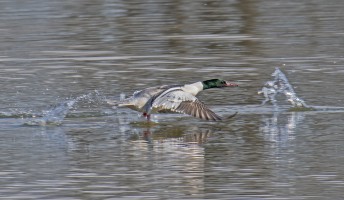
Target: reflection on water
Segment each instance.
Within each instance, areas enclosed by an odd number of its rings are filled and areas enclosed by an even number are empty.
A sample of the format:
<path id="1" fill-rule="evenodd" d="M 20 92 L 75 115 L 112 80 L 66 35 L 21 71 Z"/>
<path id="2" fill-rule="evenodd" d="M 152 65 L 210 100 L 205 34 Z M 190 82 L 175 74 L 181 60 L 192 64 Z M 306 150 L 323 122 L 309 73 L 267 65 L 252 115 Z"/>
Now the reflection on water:
<path id="1" fill-rule="evenodd" d="M 148 1 L 76 0 L 71 1 L 41 0 L 22 1 L 2 0 L 0 4 L 0 75 L 1 79 L 0 112 L 0 198 L 7 199 L 189 199 L 342 199 L 344 187 L 343 110 L 343 37 L 344 21 L 342 1 L 254 1 L 219 1 L 215 0 L 197 1 L 154 0 Z M 206 122 L 180 115 L 155 115 L 154 123 L 148 124 L 134 112 L 121 109 L 111 109 L 102 100 L 151 86 L 188 83 L 213 78 L 237 81 L 240 86 L 237 90 L 211 90 L 202 92 L 198 98 L 222 116 L 239 111 L 234 118 L 220 122 Z M 275 106 L 259 105 L 266 98 L 256 93 L 270 77 L 276 66 L 280 66 L 289 85 L 281 95 L 271 96 L 276 99 Z M 297 104 L 296 97 L 300 96 L 316 109 L 292 113 L 284 102 L 284 93 Z M 265 88 L 279 91 L 283 75 L 278 80 Z"/>
<path id="2" fill-rule="evenodd" d="M 262 117 L 262 125 L 260 128 L 260 132 L 263 133 L 264 137 L 266 141 L 270 141 L 275 145 L 279 146 L 286 147 L 288 146 L 288 142 L 295 139 L 295 133 L 296 135 L 295 128 L 296 130 L 298 124 L 301 124 L 304 120 L 305 116 L 305 112 L 292 112 L 288 114 L 283 113 L 279 112 L 274 112 L 271 117 Z"/>
<path id="3" fill-rule="evenodd" d="M 259 114 L 250 114 L 253 108 L 242 106 L 242 111 L 229 123 L 200 123 L 188 117 L 169 115 L 162 115 L 159 123 L 148 124 L 133 112 L 125 110 L 118 110 L 118 115 L 81 118 L 66 118 L 63 126 L 22 127 L 27 132 L 15 136 L 7 135 L 4 140 L 13 142 L 8 144 L 9 150 L 1 152 L 9 162 L 1 164 L 4 181 L 0 181 L 2 194 L 16 198 L 19 191 L 25 196 L 36 198 L 74 197 L 73 191 L 79 191 L 80 195 L 86 195 L 91 198 L 106 198 L 135 197 L 150 198 L 158 193 L 160 198 L 183 198 L 190 196 L 197 198 L 237 198 L 244 194 L 248 198 L 272 198 L 276 197 L 295 198 L 293 191 L 304 192 L 311 195 L 315 186 L 299 189 L 299 174 L 310 173 L 310 177 L 302 178 L 304 184 L 313 185 L 313 176 L 322 184 L 338 187 L 341 183 L 337 165 L 327 166 L 327 170 L 317 169 L 309 173 L 308 165 L 316 161 L 308 157 L 309 163 L 301 158 L 309 156 L 311 152 L 321 153 L 315 133 L 299 132 L 312 125 L 315 116 L 309 112 L 276 112 L 272 110 Z M 328 154 L 340 153 L 340 148 L 335 151 L 327 150 Z M 297 145 L 300 141 L 309 145 Z M 333 129 L 329 127 L 324 132 Z M 331 148 L 329 143 L 325 148 Z M 20 184 L 24 179 L 26 184 Z M 15 154 L 15 159 L 10 158 Z"/>
<path id="4" fill-rule="evenodd" d="M 145 128 L 147 129 L 142 128 L 141 132 L 131 134 L 130 137 L 131 140 L 135 140 L 142 139 L 146 141 L 150 144 L 161 143 L 167 143 L 168 145 L 185 146 L 189 146 L 200 145 L 204 144 L 207 140 L 212 134 L 212 131 L 208 129 L 200 129 L 196 126 L 192 127 L 193 126 L 183 127 L 182 126 L 176 127 L 161 126 L 158 128 Z"/>

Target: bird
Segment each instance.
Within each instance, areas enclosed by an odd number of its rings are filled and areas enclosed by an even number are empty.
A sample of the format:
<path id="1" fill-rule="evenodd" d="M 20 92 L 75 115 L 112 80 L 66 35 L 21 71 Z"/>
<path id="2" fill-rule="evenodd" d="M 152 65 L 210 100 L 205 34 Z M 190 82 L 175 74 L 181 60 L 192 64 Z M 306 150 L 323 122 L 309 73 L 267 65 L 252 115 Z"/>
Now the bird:
<path id="1" fill-rule="evenodd" d="M 164 85 L 146 88 L 146 89 L 135 91 L 131 97 L 121 100 L 122 101 L 107 100 L 107 103 L 111 105 L 115 105 L 118 107 L 126 107 L 136 111 L 142 112 L 142 115 L 147 118 L 147 121 L 150 121 L 150 117 L 152 113 L 169 113 L 167 112 L 187 114 L 197 118 L 205 120 L 214 121 L 219 121 L 223 119 L 207 107 L 204 103 L 199 100 L 196 96 L 201 91 L 213 88 L 234 87 L 238 86 L 238 84 L 227 81 L 220 79 L 209 79 L 211 80 L 199 81 L 194 83 L 182 85 Z"/>

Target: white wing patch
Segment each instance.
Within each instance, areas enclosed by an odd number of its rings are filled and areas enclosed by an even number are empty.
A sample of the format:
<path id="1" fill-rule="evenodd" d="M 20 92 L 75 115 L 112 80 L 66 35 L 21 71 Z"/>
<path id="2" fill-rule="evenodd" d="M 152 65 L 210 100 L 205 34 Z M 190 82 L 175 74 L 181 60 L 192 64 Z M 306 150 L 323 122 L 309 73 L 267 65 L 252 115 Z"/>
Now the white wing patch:
<path id="1" fill-rule="evenodd" d="M 153 100 L 151 107 L 152 111 L 167 110 L 192 115 L 192 116 L 207 120 L 212 120 L 214 121 L 221 120 L 221 118 L 208 108 L 194 96 L 191 94 L 183 91 L 179 88 L 174 88 L 166 91 L 161 94 Z"/>
<path id="2" fill-rule="evenodd" d="M 181 90 L 175 90 L 173 91 L 169 91 L 165 92 L 160 95 L 153 101 L 152 106 L 154 108 L 160 108 L 169 110 L 177 112 L 177 110 L 176 110 L 180 104 L 181 103 L 184 101 L 195 101 L 197 98 L 192 95 Z"/>

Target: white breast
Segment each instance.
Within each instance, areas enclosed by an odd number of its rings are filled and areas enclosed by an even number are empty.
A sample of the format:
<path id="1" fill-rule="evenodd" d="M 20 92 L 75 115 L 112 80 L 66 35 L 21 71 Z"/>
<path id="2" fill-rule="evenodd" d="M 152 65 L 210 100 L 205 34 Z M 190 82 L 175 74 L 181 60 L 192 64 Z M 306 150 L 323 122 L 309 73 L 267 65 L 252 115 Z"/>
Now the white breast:
<path id="1" fill-rule="evenodd" d="M 191 94 L 194 96 L 196 96 L 199 92 L 203 90 L 203 84 L 201 82 L 197 82 L 192 84 L 187 84 L 180 88 L 183 90 L 183 91 Z"/>

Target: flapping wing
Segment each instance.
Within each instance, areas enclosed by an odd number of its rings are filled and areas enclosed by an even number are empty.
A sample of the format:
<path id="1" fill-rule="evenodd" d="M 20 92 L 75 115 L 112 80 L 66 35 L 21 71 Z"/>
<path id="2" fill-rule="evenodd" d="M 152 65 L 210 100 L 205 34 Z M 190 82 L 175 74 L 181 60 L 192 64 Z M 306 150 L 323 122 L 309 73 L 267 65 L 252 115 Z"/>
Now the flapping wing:
<path id="1" fill-rule="evenodd" d="M 194 96 L 179 89 L 172 89 L 164 92 L 155 98 L 152 103 L 151 108 L 154 110 L 158 110 L 156 111 L 162 110 L 167 111 L 165 110 L 187 114 L 199 118 L 206 120 L 211 120 L 216 121 L 221 120 L 221 118 L 208 108 L 200 101 Z"/>

